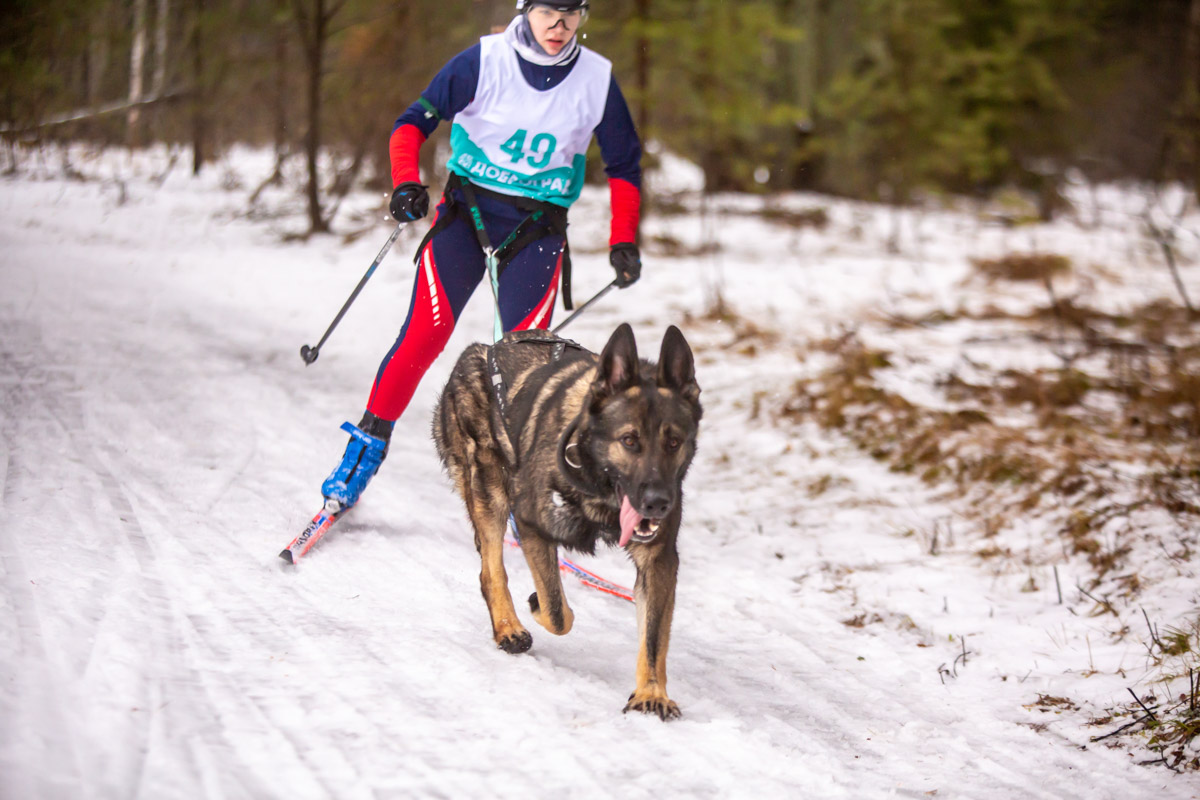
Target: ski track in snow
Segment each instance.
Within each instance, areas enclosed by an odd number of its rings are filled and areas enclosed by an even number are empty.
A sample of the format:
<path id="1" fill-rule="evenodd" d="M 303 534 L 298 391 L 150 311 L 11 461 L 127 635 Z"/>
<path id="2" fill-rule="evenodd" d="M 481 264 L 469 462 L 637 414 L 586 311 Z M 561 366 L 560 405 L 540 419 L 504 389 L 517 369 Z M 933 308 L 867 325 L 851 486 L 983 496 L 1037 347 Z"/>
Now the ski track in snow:
<path id="1" fill-rule="evenodd" d="M 720 348 L 697 350 L 705 414 L 699 457 L 687 484 L 680 584 L 669 658 L 670 691 L 685 717 L 670 724 L 620 711 L 632 687 L 637 628 L 632 606 L 563 579 L 578 622 L 569 637 L 556 638 L 534 625 L 532 653 L 517 659 L 494 649 L 478 582 L 478 564 L 463 508 L 443 477 L 428 435 L 428 414 L 458 350 L 490 329 L 487 292 L 480 292 L 395 432 L 392 452 L 366 500 L 296 569 L 275 558 L 317 508 L 317 486 L 342 448 L 341 417 L 356 419 L 370 376 L 404 316 L 414 239 L 404 239 L 313 366 L 305 369 L 294 352 L 326 323 L 385 232 L 343 248 L 330 239 L 285 246 L 263 228 L 228 217 L 241 198 L 175 174 L 158 193 L 127 173 L 129 202 L 118 206 L 104 182 L 65 185 L 54 178 L 8 178 L 0 202 L 0 398 L 0 570 L 0 796 L 16 798 L 733 797 L 1196 798 L 1196 779 L 1138 767 L 1121 751 L 1079 746 L 1086 734 L 1033 730 L 1047 719 L 1021 707 L 1050 685 L 996 680 L 987 667 L 989 641 L 948 683 L 937 665 L 954 662 L 960 642 L 923 644 L 902 626 L 864 631 L 843 624 L 856 607 L 830 576 L 843 564 L 863 575 L 921 567 L 916 546 L 898 541 L 899 519 L 947 516 L 922 486 L 813 431 L 802 466 L 784 465 L 790 433 L 746 420 L 747 383 L 786 391 L 788 365 L 764 359 L 757 374 Z M 700 311 L 699 288 L 680 289 L 682 265 L 652 259 L 641 285 L 590 312 L 566 333 L 596 350 L 621 319 L 634 321 L 643 354 L 653 354 L 674 307 Z M 577 297 L 608 271 L 603 256 L 586 252 L 589 207 L 606 220 L 598 194 L 581 203 Z M 804 495 L 807 479 L 843 472 L 868 503 Z M 632 586 L 632 567 L 611 551 L 579 563 L 619 583 Z M 945 560 L 934 565 L 965 591 L 989 580 L 976 564 Z M 532 585 L 522 558 L 510 550 L 506 562 L 519 612 Z M 768 281 L 776 267 L 769 259 L 741 265 L 749 283 Z M 713 336 L 683 329 L 696 346 Z"/>

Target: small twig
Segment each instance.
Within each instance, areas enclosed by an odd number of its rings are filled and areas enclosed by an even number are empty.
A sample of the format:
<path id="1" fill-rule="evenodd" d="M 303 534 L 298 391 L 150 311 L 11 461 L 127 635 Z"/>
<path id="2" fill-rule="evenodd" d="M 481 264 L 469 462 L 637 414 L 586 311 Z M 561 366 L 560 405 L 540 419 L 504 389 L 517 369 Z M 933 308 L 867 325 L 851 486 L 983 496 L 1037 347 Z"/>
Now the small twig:
<path id="1" fill-rule="evenodd" d="M 1061 605 L 1063 604 L 1063 599 L 1062 595 L 1061 584 L 1059 578 L 1058 570 L 1056 565 L 1054 565 L 1053 569 L 1056 585 L 1058 600 L 1058 604 Z"/>
<path id="2" fill-rule="evenodd" d="M 1090 741 L 1094 743 L 1115 736 L 1128 729 L 1143 722 L 1148 718 L 1145 717 L 1141 717 L 1130 722 L 1104 735 L 1090 738 Z"/>
<path id="3" fill-rule="evenodd" d="M 1158 721 L 1153 713 L 1132 690 L 1131 688 L 1127 687 L 1127 691 L 1133 696 L 1135 700 L 1152 720 L 1157 723 Z"/>
<path id="4" fill-rule="evenodd" d="M 1120 617 L 1107 600 L 1100 600 L 1095 597 L 1084 589 L 1077 583 L 1076 587 L 1079 591 L 1099 605 L 1103 606 L 1104 608 L 1115 616 Z"/>
<path id="5" fill-rule="evenodd" d="M 1174 236 L 1174 231 L 1167 232 L 1158 228 L 1152 220 L 1150 209 L 1147 208 L 1144 214 L 1145 223 L 1152 236 L 1160 246 L 1178 291 L 1190 316 L 1196 316 L 1196 311 L 1192 304 L 1181 279 L 1177 268 L 1171 243 Z"/>
<path id="6" fill-rule="evenodd" d="M 1144 617 L 1148 627 L 1153 642 L 1161 651 L 1166 650 L 1157 636 L 1154 626 L 1151 624 L 1147 614 L 1143 608 L 1141 608 Z"/>
<path id="7" fill-rule="evenodd" d="M 955 674 L 957 677 L 957 668 L 958 660 L 961 658 L 963 665 L 966 666 L 968 653 L 965 643 L 966 636 L 960 637 L 962 645 L 962 653 L 956 657 L 954 664 Z"/>

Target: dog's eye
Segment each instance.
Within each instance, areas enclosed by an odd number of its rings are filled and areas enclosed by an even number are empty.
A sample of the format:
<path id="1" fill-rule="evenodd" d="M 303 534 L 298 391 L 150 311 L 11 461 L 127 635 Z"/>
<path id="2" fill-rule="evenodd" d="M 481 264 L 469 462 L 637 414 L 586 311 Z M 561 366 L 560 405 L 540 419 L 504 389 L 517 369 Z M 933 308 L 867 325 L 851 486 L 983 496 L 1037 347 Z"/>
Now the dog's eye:
<path id="1" fill-rule="evenodd" d="M 664 444 L 666 449 L 669 451 L 675 451 L 681 446 L 682 442 L 679 438 L 672 436 L 668 436 L 665 440 Z"/>
<path id="2" fill-rule="evenodd" d="M 639 440 L 636 433 L 628 433 L 620 437 L 620 443 L 627 448 L 632 449 L 637 446 Z"/>

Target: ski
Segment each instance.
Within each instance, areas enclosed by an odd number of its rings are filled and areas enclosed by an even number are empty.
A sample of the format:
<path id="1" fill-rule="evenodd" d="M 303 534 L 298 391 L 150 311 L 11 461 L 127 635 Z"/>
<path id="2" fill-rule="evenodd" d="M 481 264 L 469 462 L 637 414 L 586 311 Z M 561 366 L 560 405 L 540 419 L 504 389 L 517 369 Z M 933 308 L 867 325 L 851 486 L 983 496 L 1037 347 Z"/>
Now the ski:
<path id="1" fill-rule="evenodd" d="M 336 500 L 328 500 L 325 505 L 314 517 L 302 533 L 298 536 L 279 554 L 280 558 L 290 564 L 296 564 L 328 531 L 333 525 L 348 509 L 343 509 Z"/>

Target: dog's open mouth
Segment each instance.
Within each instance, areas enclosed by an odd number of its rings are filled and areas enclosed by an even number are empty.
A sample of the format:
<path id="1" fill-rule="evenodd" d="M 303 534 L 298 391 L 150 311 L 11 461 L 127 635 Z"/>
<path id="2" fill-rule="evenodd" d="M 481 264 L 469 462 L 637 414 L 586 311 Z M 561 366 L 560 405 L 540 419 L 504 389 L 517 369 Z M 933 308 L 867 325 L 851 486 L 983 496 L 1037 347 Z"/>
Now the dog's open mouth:
<path id="1" fill-rule="evenodd" d="M 647 543 L 656 538 L 662 519 L 645 518 L 633 508 L 627 496 L 623 496 L 620 514 L 620 532 L 619 546 L 624 547 L 631 541 L 642 543 Z"/>

